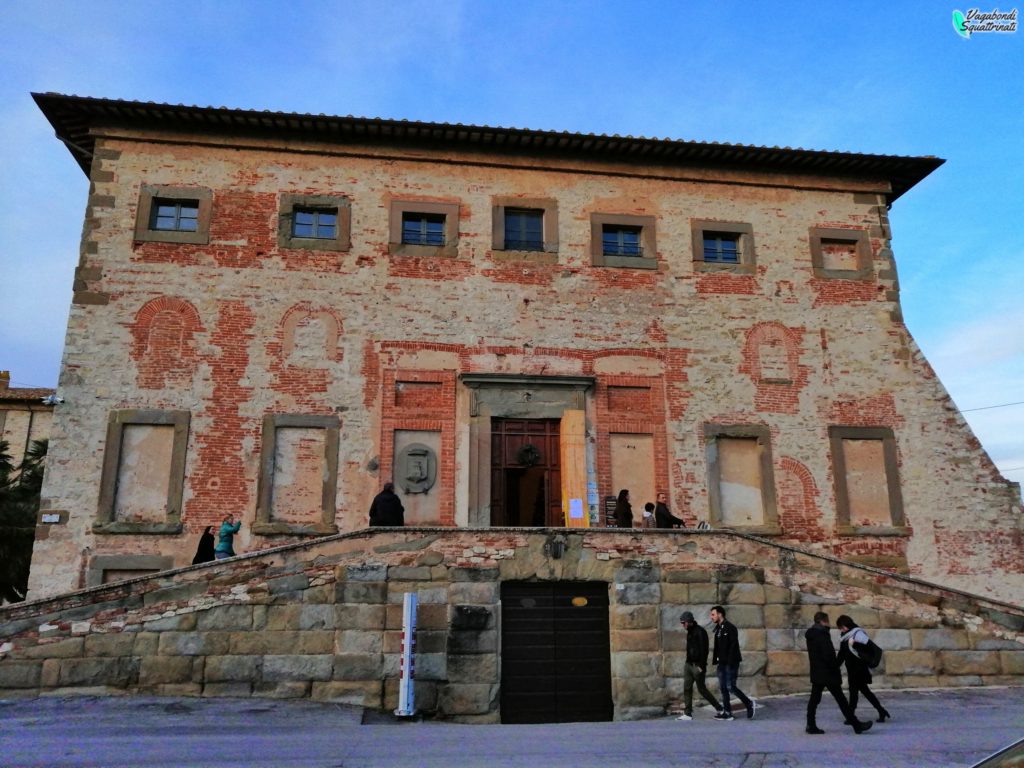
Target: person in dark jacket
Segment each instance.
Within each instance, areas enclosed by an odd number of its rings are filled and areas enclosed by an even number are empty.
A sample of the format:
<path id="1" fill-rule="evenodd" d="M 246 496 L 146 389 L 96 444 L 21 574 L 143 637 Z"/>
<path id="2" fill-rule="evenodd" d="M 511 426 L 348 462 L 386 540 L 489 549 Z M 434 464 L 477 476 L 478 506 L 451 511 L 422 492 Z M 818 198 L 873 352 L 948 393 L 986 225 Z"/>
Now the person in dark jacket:
<path id="1" fill-rule="evenodd" d="M 196 552 L 192 562 L 193 565 L 209 562 L 215 560 L 215 538 L 212 532 L 212 526 L 206 526 L 200 538 Z"/>
<path id="2" fill-rule="evenodd" d="M 399 527 L 404 526 L 404 507 L 394 490 L 394 483 L 386 482 L 381 491 L 373 500 L 369 512 L 370 526 L 386 526 Z"/>
<path id="3" fill-rule="evenodd" d="M 841 633 L 839 653 L 837 659 L 838 665 L 846 665 L 849 694 L 850 709 L 855 713 L 861 692 L 867 700 L 876 710 L 878 714 L 877 722 L 882 723 L 891 717 L 890 713 L 884 708 L 869 687 L 872 680 L 871 670 L 861 654 L 869 639 L 867 633 L 857 625 L 853 619 L 845 614 L 836 619 L 836 625 Z"/>
<path id="4" fill-rule="evenodd" d="M 223 520 L 219 530 L 218 539 L 215 549 L 215 559 L 219 560 L 235 556 L 235 552 L 233 548 L 233 537 L 240 530 L 241 522 L 235 522 L 232 515 L 228 515 Z"/>
<path id="5" fill-rule="evenodd" d="M 616 522 L 616 527 L 621 528 L 633 528 L 633 515 L 631 505 L 629 499 L 630 495 L 628 489 L 621 489 L 618 495 L 616 502 L 614 515 Z"/>
<path id="6" fill-rule="evenodd" d="M 685 527 L 684 521 L 671 513 L 667 505 L 667 495 L 663 492 L 657 494 L 657 500 L 654 512 L 656 527 L 669 529 L 675 527 Z"/>
<path id="7" fill-rule="evenodd" d="M 809 659 L 812 688 L 807 708 L 806 733 L 811 734 L 821 734 L 825 733 L 816 725 L 816 709 L 821 700 L 823 690 L 827 689 L 836 701 L 847 722 L 852 725 L 855 732 L 859 734 L 871 728 L 872 722 L 862 722 L 857 719 L 841 689 L 841 674 L 830 632 L 829 618 L 827 614 L 819 611 L 814 615 L 814 624 L 805 633 L 806 645 Z"/>
<path id="8" fill-rule="evenodd" d="M 687 610 L 680 615 L 680 622 L 687 633 L 686 660 L 684 668 L 684 712 L 677 719 L 683 721 L 692 720 L 693 706 L 693 689 L 695 682 L 698 690 L 705 700 L 713 706 L 717 713 L 722 710 L 718 701 L 706 686 L 705 679 L 709 649 L 709 640 L 706 630 L 696 622 L 694 614 Z"/>
<path id="9" fill-rule="evenodd" d="M 717 720 L 734 720 L 731 709 L 730 692 L 736 695 L 746 708 L 748 720 L 754 717 L 754 703 L 737 686 L 738 672 L 742 657 L 739 645 L 737 628 L 726 620 L 725 609 L 719 605 L 712 608 L 710 614 L 715 625 L 714 640 L 713 663 L 717 665 L 717 673 L 723 704 L 723 710 L 714 716 Z"/>

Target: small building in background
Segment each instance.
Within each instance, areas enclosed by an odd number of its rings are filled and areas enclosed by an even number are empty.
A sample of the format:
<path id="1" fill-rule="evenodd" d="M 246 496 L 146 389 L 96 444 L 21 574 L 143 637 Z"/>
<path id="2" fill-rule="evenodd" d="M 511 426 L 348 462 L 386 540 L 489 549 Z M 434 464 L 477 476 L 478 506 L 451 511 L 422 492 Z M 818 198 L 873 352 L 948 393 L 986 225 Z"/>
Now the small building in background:
<path id="1" fill-rule="evenodd" d="M 49 439 L 54 405 L 43 401 L 55 395 L 55 390 L 46 388 L 11 387 L 11 372 L 6 370 L 0 370 L 0 439 L 8 444 L 8 452 L 14 465 L 19 466 L 33 441 Z"/>

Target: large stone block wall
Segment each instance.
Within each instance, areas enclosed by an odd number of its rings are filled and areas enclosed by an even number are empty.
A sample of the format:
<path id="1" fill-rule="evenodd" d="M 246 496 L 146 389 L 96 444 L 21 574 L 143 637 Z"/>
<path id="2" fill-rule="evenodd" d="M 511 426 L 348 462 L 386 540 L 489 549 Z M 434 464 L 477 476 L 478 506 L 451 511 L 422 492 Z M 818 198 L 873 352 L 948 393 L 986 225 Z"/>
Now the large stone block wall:
<path id="1" fill-rule="evenodd" d="M 757 425 L 769 434 L 781 540 L 1005 600 L 1017 600 L 1024 587 L 1020 488 L 1001 477 L 930 369 L 902 322 L 883 180 L 818 177 L 579 160 L 393 148 L 144 134 L 133 129 L 99 130 L 70 320 L 43 505 L 53 523 L 39 526 L 29 592 L 38 598 L 86 586 L 98 558 L 153 558 L 176 567 L 190 563 L 198 533 L 230 511 L 242 519 L 241 552 L 294 542 L 299 536 L 261 533 L 257 523 L 265 416 L 276 413 L 337 420 L 340 450 L 330 506 L 337 531 L 363 528 L 370 499 L 391 470 L 396 433 L 426 435 L 438 448 L 438 480 L 429 511 L 440 525 L 486 523 L 486 509 L 471 509 L 473 437 L 463 373 L 593 376 L 587 407 L 599 496 L 612 495 L 612 434 L 649 434 L 654 464 L 649 482 L 668 492 L 671 509 L 692 524 L 710 517 L 704 425 Z M 94 531 L 110 413 L 124 409 L 189 413 L 179 534 Z M 833 426 L 891 428 L 895 441 L 906 526 L 854 535 L 840 534 L 828 427 Z M 155 185 L 209 190 L 213 210 L 208 244 L 142 242 L 135 238 L 141 189 Z M 302 250 L 282 244 L 277 234 L 283 196 L 297 193 L 343 197 L 351 208 L 351 244 L 345 251 Z M 390 252 L 390 206 L 396 199 L 458 204 L 459 238 L 453 254 L 435 258 Z M 515 198 L 553 200 L 558 208 L 557 251 L 532 260 L 492 247 L 494 201 Z M 657 228 L 652 270 L 595 266 L 591 255 L 592 213 L 643 215 Z M 706 271 L 693 258 L 695 220 L 749 223 L 757 259 L 753 272 Z M 808 232 L 814 226 L 863 232 L 870 252 L 870 279 L 827 279 L 814 270 Z M 645 413 L 612 409 L 608 388 L 647 386 L 654 396 Z M 425 399 L 400 402 L 401 382 L 437 385 Z M 760 355 L 763 348 L 774 349 L 776 372 Z"/>
<path id="2" fill-rule="evenodd" d="M 500 584 L 509 580 L 582 580 L 608 583 L 612 692 L 617 720 L 659 716 L 680 702 L 685 643 L 677 615 L 690 609 L 706 624 L 710 606 L 722 603 L 739 629 L 744 658 L 740 686 L 756 696 L 809 690 L 802 634 L 816 610 L 851 614 L 886 650 L 876 687 L 1024 685 L 1024 610 L 745 536 L 723 532 L 512 530 L 407 529 L 350 534 L 103 587 L 0 610 L 0 696 L 126 692 L 171 695 L 311 698 L 390 710 L 397 704 L 403 594 L 415 590 L 419 600 L 416 670 L 417 708 L 426 713 L 467 722 L 500 721 L 501 643 Z M 467 610 L 487 617 L 481 624 L 458 620 Z M 562 558 L 551 557 L 555 540 L 566 543 Z"/>

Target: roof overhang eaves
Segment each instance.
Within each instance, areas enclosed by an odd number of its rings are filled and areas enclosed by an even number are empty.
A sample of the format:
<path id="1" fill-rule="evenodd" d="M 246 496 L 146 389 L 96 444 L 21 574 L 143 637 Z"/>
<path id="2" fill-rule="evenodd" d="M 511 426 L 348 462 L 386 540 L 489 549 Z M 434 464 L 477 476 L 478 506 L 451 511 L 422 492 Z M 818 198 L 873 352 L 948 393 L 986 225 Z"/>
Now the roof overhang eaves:
<path id="1" fill-rule="evenodd" d="M 662 139 L 656 139 L 399 120 L 288 113 L 152 103 L 64 95 L 52 93 L 32 93 L 34 100 L 83 170 L 89 176 L 94 142 L 93 125 L 113 125 L 174 132 L 203 131 L 296 137 L 305 135 L 320 140 L 358 140 L 415 145 L 469 146 L 506 152 L 570 155 L 625 162 L 638 161 L 754 169 L 780 173 L 792 172 L 889 180 L 891 203 L 945 162 L 937 157 L 880 155 Z"/>

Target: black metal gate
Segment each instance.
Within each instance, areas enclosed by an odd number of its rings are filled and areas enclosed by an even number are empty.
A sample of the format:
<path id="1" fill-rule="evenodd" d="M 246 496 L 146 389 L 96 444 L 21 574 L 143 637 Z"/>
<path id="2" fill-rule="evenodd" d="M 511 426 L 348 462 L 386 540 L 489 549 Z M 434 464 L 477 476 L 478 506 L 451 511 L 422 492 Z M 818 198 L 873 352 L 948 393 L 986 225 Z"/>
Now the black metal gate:
<path id="1" fill-rule="evenodd" d="M 608 585 L 603 582 L 506 582 L 502 584 L 501 718 L 503 723 L 529 723 L 607 721 L 613 717 L 611 690 Z"/>

